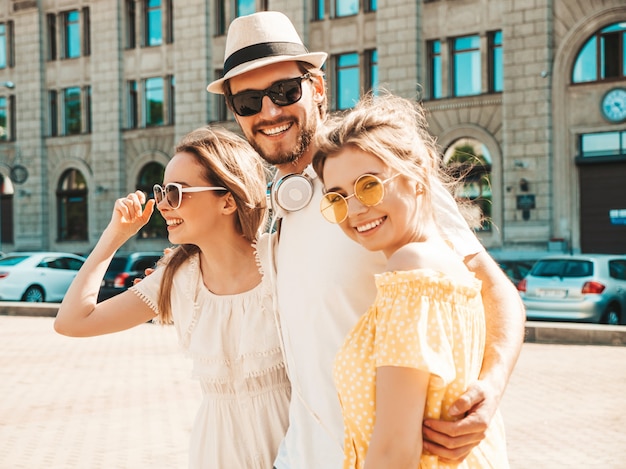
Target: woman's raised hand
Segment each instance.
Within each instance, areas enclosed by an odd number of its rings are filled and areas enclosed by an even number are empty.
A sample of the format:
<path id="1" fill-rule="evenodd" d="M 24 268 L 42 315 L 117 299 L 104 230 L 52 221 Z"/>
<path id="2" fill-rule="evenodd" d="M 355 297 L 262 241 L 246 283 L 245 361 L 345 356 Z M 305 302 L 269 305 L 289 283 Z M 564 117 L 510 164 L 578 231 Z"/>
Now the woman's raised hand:
<path id="1" fill-rule="evenodd" d="M 124 197 L 116 200 L 109 228 L 113 228 L 121 234 L 123 233 L 130 237 L 136 234 L 141 228 L 147 224 L 155 208 L 155 203 L 154 199 L 147 199 L 146 194 L 139 190 Z"/>

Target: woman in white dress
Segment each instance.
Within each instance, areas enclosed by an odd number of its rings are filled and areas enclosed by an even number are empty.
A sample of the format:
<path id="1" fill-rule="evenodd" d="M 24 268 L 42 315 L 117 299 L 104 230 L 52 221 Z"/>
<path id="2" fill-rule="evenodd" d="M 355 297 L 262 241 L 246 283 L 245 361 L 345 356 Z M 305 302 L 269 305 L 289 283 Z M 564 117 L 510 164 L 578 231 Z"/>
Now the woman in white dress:
<path id="1" fill-rule="evenodd" d="M 191 435 L 189 468 L 271 468 L 280 442 L 287 428 L 290 391 L 276 326 L 271 286 L 261 266 L 268 243 L 265 235 L 259 235 L 266 219 L 266 182 L 264 164 L 246 141 L 229 131 L 206 127 L 190 133 L 179 144 L 165 171 L 163 187 L 155 184 L 153 200 L 139 190 L 116 201 L 111 220 L 66 294 L 55 321 L 55 331 L 68 336 L 93 336 L 125 330 L 152 319 L 160 323 L 174 323 L 182 347 L 194 361 L 194 374 L 200 381 L 203 398 Z M 177 246 L 161 260 L 155 272 L 125 292 L 96 304 L 99 287 L 108 265 L 116 251 L 148 222 L 156 206 L 165 220 L 170 242 Z"/>

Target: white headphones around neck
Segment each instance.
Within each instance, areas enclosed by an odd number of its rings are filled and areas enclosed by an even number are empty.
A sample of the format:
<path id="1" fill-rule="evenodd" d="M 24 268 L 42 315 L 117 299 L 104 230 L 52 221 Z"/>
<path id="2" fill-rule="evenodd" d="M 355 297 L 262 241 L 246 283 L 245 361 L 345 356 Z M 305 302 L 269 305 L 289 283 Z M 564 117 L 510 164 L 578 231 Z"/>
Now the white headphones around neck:
<path id="1" fill-rule="evenodd" d="M 269 187 L 268 192 L 270 199 L 270 206 L 274 212 L 278 209 L 288 212 L 293 212 L 298 211 L 306 207 L 310 202 L 314 193 L 313 180 L 316 176 L 310 165 L 301 173 L 293 173 L 285 175 L 281 177 L 276 177 Z"/>

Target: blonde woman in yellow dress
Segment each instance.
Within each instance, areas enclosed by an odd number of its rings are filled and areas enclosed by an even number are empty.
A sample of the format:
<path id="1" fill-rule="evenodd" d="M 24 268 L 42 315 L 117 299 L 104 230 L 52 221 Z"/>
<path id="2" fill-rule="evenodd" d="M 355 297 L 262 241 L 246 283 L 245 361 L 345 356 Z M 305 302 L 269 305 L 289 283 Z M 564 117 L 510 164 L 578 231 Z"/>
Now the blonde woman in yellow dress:
<path id="1" fill-rule="evenodd" d="M 422 420 L 428 418 L 451 420 L 447 410 L 479 374 L 482 363 L 485 339 L 485 323 L 480 284 L 439 231 L 430 196 L 433 185 L 442 183 L 439 172 L 440 161 L 420 105 L 405 99 L 386 94 L 378 97 L 366 96 L 351 112 L 327 124 L 318 134 L 318 149 L 313 162 L 315 170 L 323 181 L 325 190 L 320 209 L 326 220 L 339 225 L 346 235 L 369 250 L 384 252 L 388 261 L 386 271 L 376 276 L 377 294 L 375 301 L 350 332 L 335 358 L 334 375 L 345 423 L 344 468 L 508 468 L 503 424 L 499 414 L 493 420 L 484 439 L 460 465 L 450 465 L 422 452 Z"/>

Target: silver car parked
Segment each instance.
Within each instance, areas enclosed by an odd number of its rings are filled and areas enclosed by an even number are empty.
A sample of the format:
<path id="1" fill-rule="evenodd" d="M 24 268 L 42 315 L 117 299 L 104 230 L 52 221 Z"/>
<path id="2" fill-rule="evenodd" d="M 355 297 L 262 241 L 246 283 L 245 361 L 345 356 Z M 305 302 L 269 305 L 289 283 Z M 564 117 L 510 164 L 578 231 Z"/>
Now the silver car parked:
<path id="1" fill-rule="evenodd" d="M 626 324 L 626 255 L 590 254 L 580 254 L 576 255 L 557 255 L 545 257 L 537 262 L 528 274 L 517 286 L 526 309 L 527 320 L 539 319 L 543 320 L 589 322 L 612 324 Z"/>

